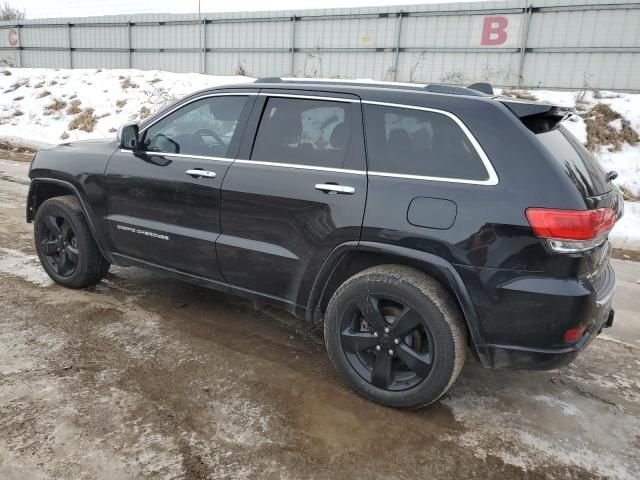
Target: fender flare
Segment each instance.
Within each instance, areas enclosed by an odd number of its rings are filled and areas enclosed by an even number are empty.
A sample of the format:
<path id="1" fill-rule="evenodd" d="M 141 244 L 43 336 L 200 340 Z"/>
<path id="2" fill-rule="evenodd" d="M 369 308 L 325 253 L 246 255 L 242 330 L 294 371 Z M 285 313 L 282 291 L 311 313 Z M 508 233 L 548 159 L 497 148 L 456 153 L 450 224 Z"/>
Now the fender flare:
<path id="1" fill-rule="evenodd" d="M 434 254 L 394 245 L 368 241 L 354 241 L 341 244 L 334 249 L 325 260 L 313 284 L 306 310 L 306 320 L 311 321 L 317 321 L 320 314 L 319 307 L 325 294 L 326 286 L 347 252 L 355 251 L 388 254 L 403 258 L 414 264 L 416 268 L 423 270 L 426 265 L 439 273 L 440 278 L 454 294 L 459 304 L 470 333 L 472 345 L 482 364 L 486 366 L 490 364 L 490 358 L 486 345 L 485 336 L 473 301 L 463 281 L 453 265 L 441 257 Z"/>
<path id="2" fill-rule="evenodd" d="M 32 189 L 36 186 L 41 183 L 55 184 L 69 189 L 78 200 L 92 235 L 101 254 L 112 264 L 116 263 L 105 247 L 103 238 L 99 236 L 93 220 L 92 210 L 89 204 L 85 201 L 78 188 L 70 182 L 54 178 L 42 177 L 36 177 L 31 180 L 27 200 L 27 222 L 31 222 L 35 212 L 31 212 L 32 193 Z"/>

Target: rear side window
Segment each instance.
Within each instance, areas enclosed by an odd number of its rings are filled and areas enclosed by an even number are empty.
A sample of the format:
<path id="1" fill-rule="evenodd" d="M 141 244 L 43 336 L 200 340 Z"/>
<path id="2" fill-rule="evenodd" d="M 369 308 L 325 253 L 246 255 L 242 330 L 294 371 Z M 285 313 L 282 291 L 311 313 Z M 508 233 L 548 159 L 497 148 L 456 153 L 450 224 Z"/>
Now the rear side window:
<path id="1" fill-rule="evenodd" d="M 489 175 L 478 153 L 458 124 L 448 116 L 435 112 L 396 107 L 372 105 L 364 105 L 365 115 L 367 153 L 370 171 L 440 178 L 482 181 L 488 180 Z"/>
<path id="2" fill-rule="evenodd" d="M 343 166 L 351 136 L 350 103 L 274 97 L 269 99 L 265 107 L 254 144 L 251 159 L 262 161 L 339 168 Z"/>

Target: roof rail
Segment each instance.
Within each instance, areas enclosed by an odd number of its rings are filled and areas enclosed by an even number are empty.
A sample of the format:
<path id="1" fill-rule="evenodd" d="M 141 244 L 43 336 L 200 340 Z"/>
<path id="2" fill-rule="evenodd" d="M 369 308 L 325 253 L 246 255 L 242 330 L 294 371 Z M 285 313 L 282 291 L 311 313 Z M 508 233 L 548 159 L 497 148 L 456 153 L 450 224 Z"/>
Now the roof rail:
<path id="1" fill-rule="evenodd" d="M 282 82 L 282 78 L 278 77 L 267 77 L 263 78 L 260 78 L 256 79 L 254 83 L 280 83 Z"/>

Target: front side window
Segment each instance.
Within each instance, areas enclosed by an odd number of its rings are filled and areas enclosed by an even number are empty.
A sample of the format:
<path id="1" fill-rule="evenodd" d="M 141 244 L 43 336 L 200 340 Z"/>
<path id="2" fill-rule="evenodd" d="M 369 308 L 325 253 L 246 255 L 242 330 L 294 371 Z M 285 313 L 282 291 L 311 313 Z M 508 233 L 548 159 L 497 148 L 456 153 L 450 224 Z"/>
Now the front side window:
<path id="1" fill-rule="evenodd" d="M 351 134 L 350 103 L 275 97 L 269 99 L 265 107 L 253 148 L 251 159 L 263 161 L 340 168 L 344 163 Z"/>
<path id="2" fill-rule="evenodd" d="M 396 107 L 365 105 L 365 115 L 367 154 L 371 171 L 442 178 L 481 181 L 487 180 L 489 176 L 476 150 L 460 127 L 449 117 L 440 113 Z"/>
<path id="3" fill-rule="evenodd" d="M 248 97 L 242 96 L 216 96 L 201 99 L 193 102 L 183 107 L 164 118 L 147 129 L 143 139 L 143 144 L 146 151 L 202 156 L 224 157 L 228 158 L 230 154 L 229 147 L 234 137 L 239 119 Z"/>

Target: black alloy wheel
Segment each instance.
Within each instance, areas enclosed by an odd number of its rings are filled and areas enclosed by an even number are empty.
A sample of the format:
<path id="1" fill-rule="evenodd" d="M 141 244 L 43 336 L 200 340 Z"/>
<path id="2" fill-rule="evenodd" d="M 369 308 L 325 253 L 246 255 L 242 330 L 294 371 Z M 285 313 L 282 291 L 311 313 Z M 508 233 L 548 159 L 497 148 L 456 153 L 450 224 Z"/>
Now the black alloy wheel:
<path id="1" fill-rule="evenodd" d="M 39 236 L 38 241 L 41 246 L 45 261 L 56 274 L 62 277 L 70 277 L 75 271 L 78 265 L 79 259 L 79 253 L 76 235 L 70 223 L 64 217 L 52 215 L 48 215 L 40 219 L 38 232 Z"/>
<path id="2" fill-rule="evenodd" d="M 60 196 L 45 200 L 37 209 L 34 219 L 34 241 L 36 250 L 41 263 L 47 274 L 57 283 L 70 288 L 81 288 L 96 284 L 105 276 L 109 269 L 110 265 L 99 250 L 85 217 L 81 206 L 77 198 L 73 196 Z"/>
<path id="3" fill-rule="evenodd" d="M 426 379 L 430 375 L 434 359 L 434 339 L 427 325 L 416 310 L 389 296 L 369 294 L 356 300 L 344 313 L 341 325 L 341 342 L 343 350 L 350 364 L 364 380 L 381 389 L 395 391 L 410 389 Z"/>
<path id="4" fill-rule="evenodd" d="M 405 409 L 419 408 L 434 402 L 449 389 L 459 374 L 465 361 L 467 340 L 464 320 L 454 298 L 435 279 L 410 266 L 388 264 L 371 267 L 350 277 L 334 292 L 327 306 L 324 321 L 325 342 L 331 362 L 351 387 L 367 398 L 383 405 Z"/>

